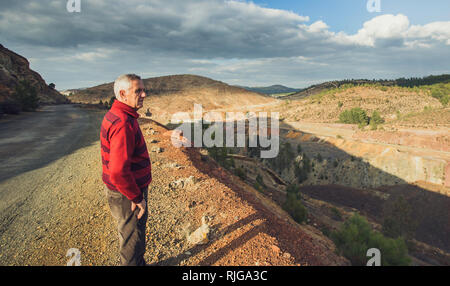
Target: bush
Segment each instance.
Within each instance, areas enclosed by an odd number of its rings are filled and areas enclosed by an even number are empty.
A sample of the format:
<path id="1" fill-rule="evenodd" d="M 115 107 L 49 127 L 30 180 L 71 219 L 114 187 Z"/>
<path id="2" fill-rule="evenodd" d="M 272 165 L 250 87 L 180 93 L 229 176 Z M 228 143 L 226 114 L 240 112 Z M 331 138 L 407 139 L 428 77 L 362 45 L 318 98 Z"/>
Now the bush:
<path id="1" fill-rule="evenodd" d="M 396 199 L 386 202 L 384 206 L 384 217 L 383 221 L 382 230 L 383 234 L 393 238 L 401 237 L 412 238 L 418 225 L 418 224 L 412 217 L 412 210 L 411 206 L 408 202 L 403 196 L 396 197 Z"/>
<path id="2" fill-rule="evenodd" d="M 369 119 L 365 111 L 358 107 L 357 108 L 353 108 L 350 110 L 346 110 L 342 112 L 339 116 L 339 122 L 343 123 L 352 124 L 357 124 L 365 126 L 369 124 Z"/>
<path id="3" fill-rule="evenodd" d="M 313 166 L 313 162 L 311 162 L 309 158 L 305 155 L 307 154 L 303 154 L 303 159 L 301 163 L 294 163 L 294 173 L 297 179 L 297 182 L 300 183 L 304 182 L 308 177 L 309 172 L 310 173 Z"/>
<path id="4" fill-rule="evenodd" d="M 256 178 L 256 181 L 260 186 L 265 187 L 265 185 L 262 177 L 259 173 Z"/>
<path id="5" fill-rule="evenodd" d="M 341 221 L 342 219 L 342 215 L 340 211 L 335 207 L 332 207 L 331 209 L 332 217 L 337 220 Z"/>
<path id="6" fill-rule="evenodd" d="M 286 200 L 284 204 L 283 205 L 283 209 L 287 211 L 296 222 L 300 223 L 304 222 L 307 218 L 307 211 L 303 204 L 301 200 L 301 196 L 300 192 L 295 193 L 291 192 L 288 192 L 286 196 Z"/>
<path id="7" fill-rule="evenodd" d="M 299 194 L 300 192 L 299 186 L 295 184 L 291 184 L 286 188 L 286 192 L 289 193 L 295 194 Z"/>
<path id="8" fill-rule="evenodd" d="M 385 122 L 385 121 L 380 115 L 378 111 L 374 111 L 371 118 L 370 117 L 370 121 L 372 121 L 376 124 L 381 124 Z"/>
<path id="9" fill-rule="evenodd" d="M 245 180 L 247 178 L 247 174 L 245 169 L 239 167 L 235 169 L 235 174 L 243 180 Z"/>
<path id="10" fill-rule="evenodd" d="M 372 230 L 370 225 L 364 217 L 355 214 L 348 220 L 344 224 L 341 230 L 332 232 L 330 236 L 335 243 L 340 253 L 350 260 L 353 265 L 361 266 L 366 265 L 368 258 L 366 255 L 368 249 L 373 248 L 379 249 L 381 253 L 381 266 L 390 266 L 409 265 L 410 261 L 406 244 L 402 238 L 394 239 L 385 237 L 380 233 Z"/>
<path id="11" fill-rule="evenodd" d="M 12 94 L 12 98 L 19 104 L 22 111 L 35 111 L 39 105 L 39 100 L 36 89 L 28 82 L 26 81 L 21 81 L 16 85 L 14 93 Z"/>
<path id="12" fill-rule="evenodd" d="M 318 162 L 322 162 L 323 160 L 323 158 L 321 154 L 319 153 L 318 152 L 316 158 Z"/>
<path id="13" fill-rule="evenodd" d="M 115 96 L 111 96 L 108 105 L 109 110 L 111 108 L 113 104 L 116 99 Z"/>
<path id="14" fill-rule="evenodd" d="M 295 156 L 295 154 L 291 147 L 290 143 L 286 142 L 280 146 L 280 149 L 278 154 L 279 155 L 274 158 L 267 159 L 271 167 L 276 171 L 280 172 L 280 173 L 291 164 L 292 164 L 293 159 Z"/>

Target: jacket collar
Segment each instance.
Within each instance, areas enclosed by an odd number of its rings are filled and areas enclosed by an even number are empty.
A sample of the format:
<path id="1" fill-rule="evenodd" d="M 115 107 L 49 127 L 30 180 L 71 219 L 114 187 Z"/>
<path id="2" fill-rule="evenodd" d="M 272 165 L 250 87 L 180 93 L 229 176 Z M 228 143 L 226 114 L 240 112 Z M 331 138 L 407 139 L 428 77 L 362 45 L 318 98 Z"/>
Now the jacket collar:
<path id="1" fill-rule="evenodd" d="M 139 118 L 139 114 L 137 113 L 135 109 L 123 103 L 118 100 L 115 100 L 113 104 L 111 109 L 114 109 L 119 110 L 128 114 L 135 118 Z"/>

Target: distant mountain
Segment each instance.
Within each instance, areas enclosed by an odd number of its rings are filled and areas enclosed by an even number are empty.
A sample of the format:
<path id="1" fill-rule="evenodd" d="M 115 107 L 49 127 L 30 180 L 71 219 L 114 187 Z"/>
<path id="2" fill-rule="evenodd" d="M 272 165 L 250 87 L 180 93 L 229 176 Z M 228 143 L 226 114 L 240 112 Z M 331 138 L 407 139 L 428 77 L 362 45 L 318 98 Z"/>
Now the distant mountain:
<path id="1" fill-rule="evenodd" d="M 246 111 L 246 107 L 253 105 L 271 104 L 276 102 L 276 100 L 268 96 L 250 91 L 240 87 L 235 86 L 231 86 L 223 82 L 200 76 L 187 74 L 181 75 L 172 75 L 143 79 L 144 84 L 148 92 L 148 97 L 144 102 L 144 108 L 141 110 L 146 113 L 147 107 L 152 114 L 152 118 L 162 123 L 167 123 L 172 114 L 179 112 L 191 112 L 193 108 L 194 104 L 201 104 L 204 110 L 219 110 L 226 111 L 241 110 Z M 78 90 L 69 97 L 72 102 L 87 103 L 99 103 L 100 101 L 109 101 L 114 96 L 113 89 L 113 82 L 99 85 L 94 87 Z"/>
<path id="2" fill-rule="evenodd" d="M 28 81 L 37 91 L 40 103 L 64 103 L 68 102 L 67 98 L 54 89 L 50 87 L 38 73 L 30 69 L 28 60 L 24 57 L 6 48 L 0 44 L 0 102 L 10 99 L 16 87 L 20 81 Z"/>
<path id="3" fill-rule="evenodd" d="M 268 95 L 274 94 L 287 93 L 297 92 L 301 90 L 299 89 L 291 88 L 281 85 L 271 85 L 273 86 L 261 87 L 254 87 L 240 86 L 240 87 L 245 89 L 251 91 Z"/>

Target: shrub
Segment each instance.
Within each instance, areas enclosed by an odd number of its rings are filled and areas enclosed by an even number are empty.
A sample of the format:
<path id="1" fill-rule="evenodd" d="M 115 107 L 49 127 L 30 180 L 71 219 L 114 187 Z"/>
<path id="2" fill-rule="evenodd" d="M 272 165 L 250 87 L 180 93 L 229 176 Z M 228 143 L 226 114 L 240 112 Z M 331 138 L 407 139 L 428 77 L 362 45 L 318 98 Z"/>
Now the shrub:
<path id="1" fill-rule="evenodd" d="M 307 154 L 303 154 L 303 159 L 301 163 L 302 164 L 294 163 L 294 172 L 297 179 L 298 183 L 302 183 L 303 182 L 308 178 L 308 174 L 310 173 L 313 166 L 313 164 L 310 160 L 306 155 Z"/>
<path id="2" fill-rule="evenodd" d="M 331 209 L 332 217 L 337 220 L 342 220 L 342 215 L 340 211 L 335 207 L 332 207 Z"/>
<path id="3" fill-rule="evenodd" d="M 321 154 L 319 153 L 318 152 L 316 158 L 318 162 L 322 162 L 323 160 L 323 158 Z"/>
<path id="4" fill-rule="evenodd" d="M 286 192 L 289 193 L 296 194 L 300 193 L 300 190 L 298 185 L 294 184 L 290 184 L 286 189 Z"/>
<path id="5" fill-rule="evenodd" d="M 379 249 L 381 253 L 381 265 L 386 266 L 409 265 L 410 261 L 406 244 L 402 238 L 394 239 L 385 237 L 380 233 L 372 230 L 370 225 L 364 217 L 355 214 L 348 220 L 344 224 L 342 228 L 338 231 L 333 231 L 330 236 L 335 243 L 340 253 L 349 259 L 352 263 L 354 265 L 362 266 L 366 264 L 368 259 L 366 255 L 368 249 L 373 248 Z"/>
<path id="6" fill-rule="evenodd" d="M 370 117 L 370 121 L 372 121 L 376 124 L 381 124 L 385 122 L 384 118 L 381 117 L 378 111 L 374 111 L 371 118 Z"/>
<path id="7" fill-rule="evenodd" d="M 301 200 L 301 195 L 299 192 L 295 193 L 291 192 L 288 192 L 286 196 L 286 200 L 284 204 L 283 203 L 283 208 L 287 211 L 296 222 L 301 223 L 305 221 L 307 217 L 307 211 L 303 204 Z"/>
<path id="8" fill-rule="evenodd" d="M 377 124 L 373 121 L 371 119 L 369 126 L 370 124 L 370 129 L 373 130 L 377 130 Z"/>
<path id="9" fill-rule="evenodd" d="M 275 170 L 280 172 L 291 165 L 294 157 L 295 157 L 295 150 L 294 152 L 290 144 L 290 143 L 286 142 L 280 146 L 280 149 L 278 154 L 279 155 L 274 158 L 267 159 L 271 167 Z M 247 149 L 251 150 L 250 148 Z"/>
<path id="10" fill-rule="evenodd" d="M 346 110 L 342 112 L 339 116 L 339 122 L 343 123 L 352 124 L 357 124 L 365 126 L 369 124 L 369 119 L 365 111 L 358 107 L 357 108 L 353 108 L 350 110 Z"/>
<path id="11" fill-rule="evenodd" d="M 370 119 L 370 123 L 371 130 L 376 130 L 379 123 L 380 124 L 381 124 L 385 122 L 384 118 L 382 118 L 378 111 L 374 111 Z"/>
<path id="12" fill-rule="evenodd" d="M 253 184 L 253 187 L 258 191 L 262 193 L 263 193 L 263 189 L 261 185 L 260 184 L 256 182 L 256 183 Z"/>
<path id="13" fill-rule="evenodd" d="M 382 228 L 382 233 L 390 237 L 395 238 L 402 236 L 408 238 L 413 236 L 418 224 L 412 217 L 412 210 L 411 206 L 408 202 L 403 196 L 396 197 L 396 199 L 386 202 L 384 206 L 383 216 L 384 216 Z"/>
<path id="14" fill-rule="evenodd" d="M 333 166 L 334 168 L 338 167 L 339 163 L 337 159 L 336 158 L 333 162 Z"/>
<path id="15" fill-rule="evenodd" d="M 239 167 L 235 169 L 235 174 L 243 180 L 245 180 L 247 177 L 246 170 L 240 167 Z"/>
<path id="16" fill-rule="evenodd" d="M 16 85 L 14 93 L 12 95 L 13 99 L 19 104 L 22 111 L 32 111 L 36 110 L 39 105 L 39 100 L 36 89 L 28 82 L 26 81 L 21 81 Z"/>
<path id="17" fill-rule="evenodd" d="M 338 104 L 338 108 L 341 108 L 343 105 L 343 103 L 339 101 Z"/>
<path id="18" fill-rule="evenodd" d="M 256 182 L 261 186 L 265 186 L 265 185 L 262 177 L 259 173 L 256 178 Z"/>
<path id="19" fill-rule="evenodd" d="M 109 101 L 108 106 L 110 108 L 111 108 L 113 104 L 116 99 L 115 96 L 112 96 Z"/>

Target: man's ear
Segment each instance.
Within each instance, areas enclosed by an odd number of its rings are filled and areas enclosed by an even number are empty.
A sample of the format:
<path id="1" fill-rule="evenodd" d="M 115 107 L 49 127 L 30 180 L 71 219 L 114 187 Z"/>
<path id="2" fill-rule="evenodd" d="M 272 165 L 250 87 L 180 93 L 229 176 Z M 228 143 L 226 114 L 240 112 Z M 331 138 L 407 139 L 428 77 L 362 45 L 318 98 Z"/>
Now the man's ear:
<path id="1" fill-rule="evenodd" d="M 126 101 L 125 92 L 125 90 L 120 90 L 119 94 L 120 92 L 120 96 L 122 101 Z"/>

